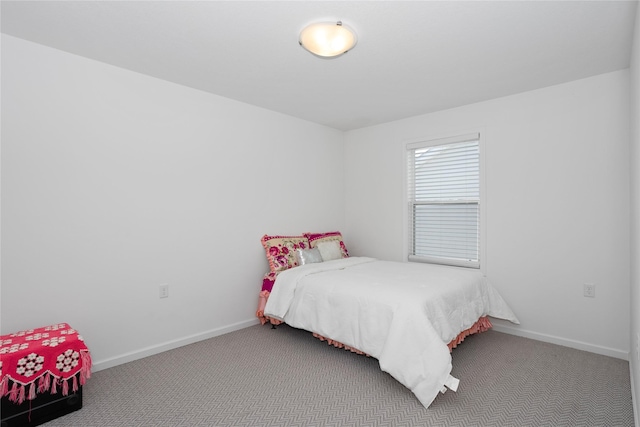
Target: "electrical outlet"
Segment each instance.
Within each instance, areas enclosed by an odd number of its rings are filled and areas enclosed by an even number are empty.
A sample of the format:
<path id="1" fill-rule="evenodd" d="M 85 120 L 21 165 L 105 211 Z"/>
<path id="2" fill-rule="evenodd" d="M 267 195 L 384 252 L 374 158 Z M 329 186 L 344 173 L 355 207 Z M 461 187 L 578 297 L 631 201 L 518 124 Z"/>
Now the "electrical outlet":
<path id="1" fill-rule="evenodd" d="M 586 283 L 584 284 L 583 293 L 586 298 L 587 297 L 595 298 L 595 284 Z"/>
<path id="2" fill-rule="evenodd" d="M 159 298 L 168 298 L 169 294 L 169 286 L 168 284 L 164 284 L 159 286 Z"/>

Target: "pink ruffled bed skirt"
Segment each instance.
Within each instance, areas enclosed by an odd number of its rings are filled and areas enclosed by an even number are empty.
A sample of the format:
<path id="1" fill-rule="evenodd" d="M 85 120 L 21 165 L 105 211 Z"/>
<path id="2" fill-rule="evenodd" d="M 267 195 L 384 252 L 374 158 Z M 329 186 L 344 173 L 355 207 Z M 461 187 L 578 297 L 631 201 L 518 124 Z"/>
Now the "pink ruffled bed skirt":
<path id="1" fill-rule="evenodd" d="M 269 296 L 270 292 L 266 290 L 260 291 L 259 298 L 258 308 L 256 314 L 259 319 L 262 325 L 267 324 L 265 323 L 270 323 L 274 325 L 278 325 L 282 323 L 282 321 L 264 315 L 264 309 Z"/>
<path id="2" fill-rule="evenodd" d="M 467 337 L 474 334 L 484 332 L 492 328 L 492 324 L 487 316 L 479 318 L 471 327 L 459 333 L 458 336 L 448 343 L 448 347 L 450 351 L 457 347 Z M 259 301 L 256 315 L 259 319 L 262 325 L 269 323 L 276 325 L 283 323 L 282 321 L 264 315 L 264 309 L 270 293 L 268 290 L 262 290 L 259 295 Z M 337 341 L 327 338 L 313 332 L 313 336 L 335 347 L 344 349 L 358 354 L 370 356 L 359 350 L 341 343 Z"/>
<path id="3" fill-rule="evenodd" d="M 449 350 L 451 351 L 461 343 L 468 336 L 478 333 L 484 332 L 492 328 L 492 324 L 488 317 L 484 316 L 479 318 L 471 327 L 461 332 L 458 336 L 448 343 Z"/>

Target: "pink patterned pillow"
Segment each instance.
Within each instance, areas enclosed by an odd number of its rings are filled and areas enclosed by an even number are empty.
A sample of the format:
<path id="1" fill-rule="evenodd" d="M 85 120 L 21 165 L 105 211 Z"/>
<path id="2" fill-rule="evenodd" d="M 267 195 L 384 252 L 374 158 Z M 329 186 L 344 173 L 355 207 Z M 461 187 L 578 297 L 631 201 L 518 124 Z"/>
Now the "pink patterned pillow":
<path id="1" fill-rule="evenodd" d="M 272 272 L 279 272 L 297 266 L 298 264 L 295 254 L 297 249 L 309 249 L 309 244 L 308 239 L 304 236 L 272 236 L 264 235 L 260 241 L 265 249 L 270 268 Z"/>
<path id="2" fill-rule="evenodd" d="M 308 239 L 310 247 L 313 248 L 317 247 L 318 243 L 322 242 L 337 241 L 339 242 L 341 253 L 342 251 L 342 257 L 345 258 L 349 257 L 348 251 L 343 241 L 341 233 L 337 231 L 333 232 L 321 233 L 304 233 L 303 235 Z"/>

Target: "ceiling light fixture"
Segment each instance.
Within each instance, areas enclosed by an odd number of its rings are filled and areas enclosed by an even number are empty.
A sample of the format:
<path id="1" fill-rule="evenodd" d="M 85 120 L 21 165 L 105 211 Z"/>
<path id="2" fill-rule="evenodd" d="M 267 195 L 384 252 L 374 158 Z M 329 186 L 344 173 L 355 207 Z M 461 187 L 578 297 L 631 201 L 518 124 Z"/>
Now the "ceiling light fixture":
<path id="1" fill-rule="evenodd" d="M 299 44 L 308 51 L 313 54 L 323 58 L 331 58 L 339 56 L 347 52 L 356 45 L 357 39 L 355 32 L 340 21 L 336 22 L 324 22 L 311 24 L 303 29 L 300 34 L 299 40 Z"/>

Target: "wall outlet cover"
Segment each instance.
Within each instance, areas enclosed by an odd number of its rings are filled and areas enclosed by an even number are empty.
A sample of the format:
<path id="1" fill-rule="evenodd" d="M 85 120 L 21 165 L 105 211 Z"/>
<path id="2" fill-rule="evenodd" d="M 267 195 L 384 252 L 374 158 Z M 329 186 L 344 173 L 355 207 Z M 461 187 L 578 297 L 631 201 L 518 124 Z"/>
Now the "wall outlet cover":
<path id="1" fill-rule="evenodd" d="M 595 298 L 595 284 L 585 283 L 583 289 L 583 295 L 586 297 Z"/>
<path id="2" fill-rule="evenodd" d="M 168 298 L 169 294 L 169 284 L 159 285 L 159 297 L 162 298 Z"/>

